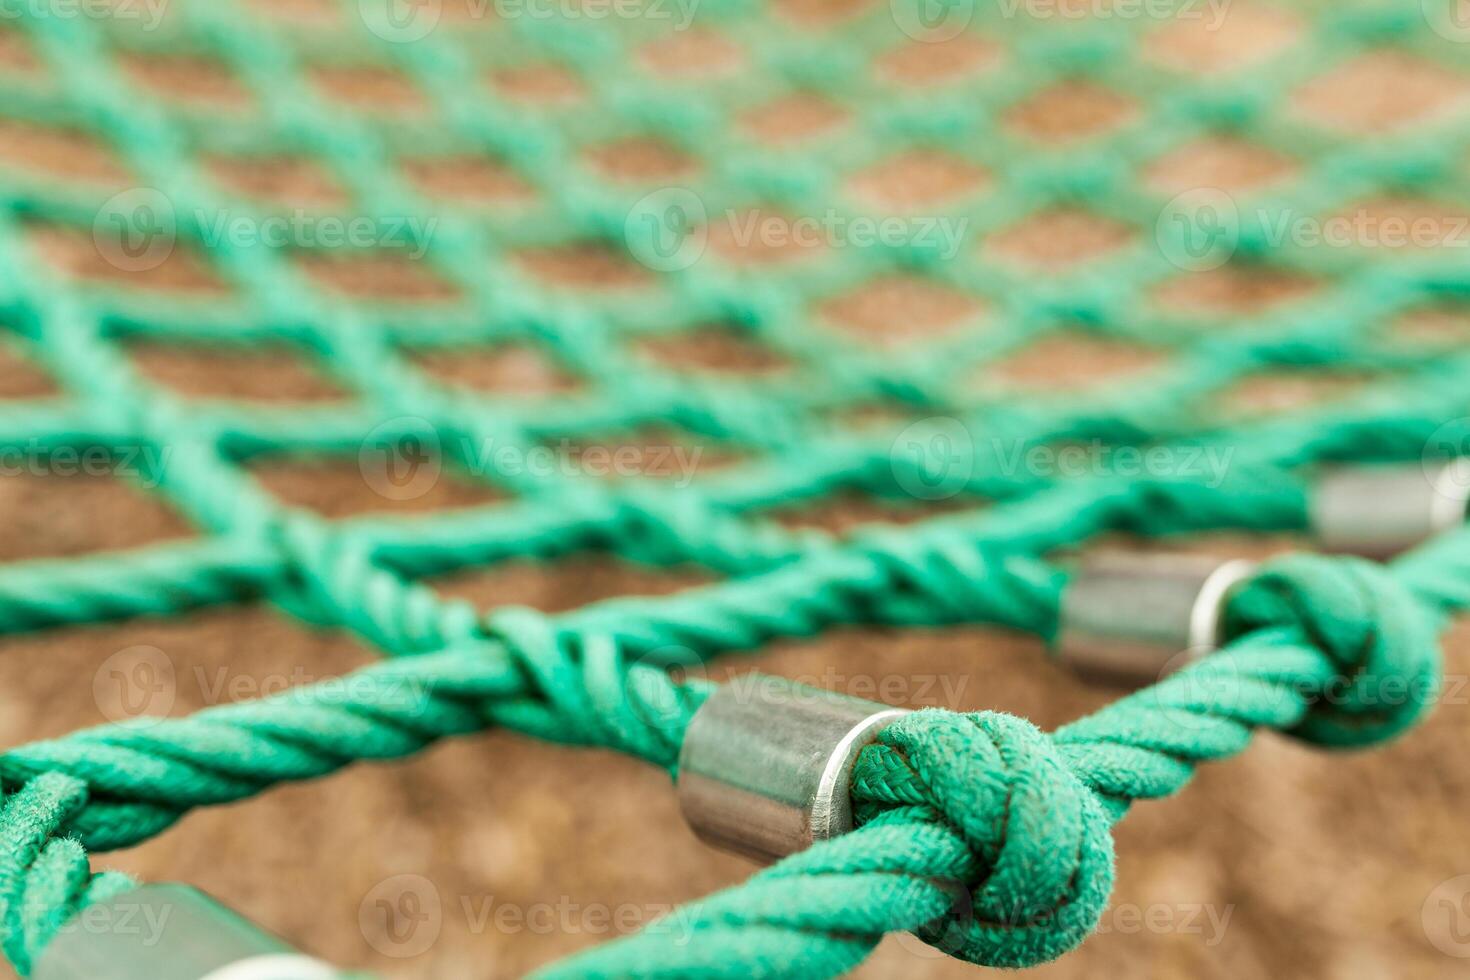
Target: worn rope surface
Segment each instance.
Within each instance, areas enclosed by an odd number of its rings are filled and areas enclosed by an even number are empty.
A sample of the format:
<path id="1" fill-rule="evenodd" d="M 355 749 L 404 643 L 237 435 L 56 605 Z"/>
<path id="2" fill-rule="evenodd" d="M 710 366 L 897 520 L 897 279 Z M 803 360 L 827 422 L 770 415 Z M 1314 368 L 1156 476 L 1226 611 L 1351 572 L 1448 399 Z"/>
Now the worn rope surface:
<path id="1" fill-rule="evenodd" d="M 1301 530 L 1313 466 L 1340 460 L 1417 460 L 1427 448 L 1466 445 L 1470 355 L 1395 343 L 1384 327 L 1402 314 L 1470 294 L 1470 271 L 1431 253 L 1385 261 L 1368 249 L 1313 250 L 1271 240 L 1271 221 L 1392 192 L 1466 202 L 1470 123 L 1450 117 L 1403 141 L 1350 139 L 1291 122 L 1276 95 L 1380 48 L 1453 67 L 1465 59 L 1413 6 L 1313 12 L 1293 44 L 1243 71 L 1201 81 L 1138 56 L 1149 25 L 1118 19 L 1055 30 L 977 4 L 971 32 L 1008 41 L 1005 71 L 912 94 L 883 87 L 866 66 L 913 41 L 877 8 L 813 43 L 753 3 L 705 3 L 699 26 L 733 38 L 755 69 L 671 88 L 635 66 L 668 25 L 526 18 L 467 40 L 445 30 L 405 43 L 365 29 L 352 2 L 343 31 L 294 33 L 236 0 L 170 4 L 164 29 L 31 12 L 13 21 L 47 78 L 0 75 L 5 118 L 74 128 L 105 142 L 138 181 L 117 204 L 105 189 L 0 171 L 0 317 L 15 347 L 58 379 L 66 397 L 0 406 L 0 448 L 158 450 L 157 489 L 210 536 L 131 552 L 0 567 L 0 629 L 15 631 L 144 615 L 263 596 L 311 622 L 353 630 L 388 658 L 347 678 L 150 724 L 112 724 L 0 753 L 0 948 L 22 974 L 72 913 L 127 886 L 124 877 L 90 871 L 86 852 L 129 846 L 161 832 L 189 811 L 498 725 L 557 741 L 617 748 L 674 771 L 683 730 L 709 686 L 671 681 L 660 660 L 675 648 L 698 660 L 844 624 L 995 623 L 1051 638 L 1067 572 L 1042 556 L 1116 530 L 1153 537 L 1212 528 Z M 1289 558 L 1270 567 L 1231 603 L 1231 646 L 1203 663 L 1049 735 L 1003 713 L 920 712 L 889 728 L 860 761 L 855 794 L 863 826 L 683 911 L 695 939 L 679 944 L 655 928 L 548 968 L 546 976 L 827 977 L 854 966 L 886 931 L 912 930 L 951 954 L 989 965 L 1023 966 L 1063 954 L 1092 930 L 1112 886 L 1112 826 L 1133 802 L 1177 791 L 1201 762 L 1233 756 L 1262 725 L 1329 746 L 1365 745 L 1404 731 L 1435 699 L 1438 668 L 1432 621 L 1470 605 L 1470 537 L 1451 534 L 1384 571 L 1350 559 Z M 584 145 L 635 133 L 660 138 L 703 161 L 699 195 L 709 215 L 752 205 L 798 214 L 829 195 L 848 175 L 912 147 L 944 152 L 988 173 L 989 192 L 945 209 L 979 240 L 1047 209 L 1084 207 L 1142 233 L 1143 239 L 1075 270 L 1029 275 L 970 252 L 948 259 L 912 243 L 835 250 L 818 260 L 748 269 L 710 256 L 628 295 L 585 299 L 549 289 L 515 260 L 521 250 L 595 242 L 618 255 L 648 253 L 636 234 L 651 187 L 614 186 L 582 164 Z M 239 464 L 274 453 L 354 456 L 365 446 L 431 435 L 451 463 L 462 446 L 531 446 L 666 423 L 747 460 L 686 487 L 534 475 L 492 465 L 477 474 L 513 499 L 462 512 L 332 523 L 274 501 Z M 228 195 L 201 159 L 241 150 L 309 156 L 337 176 L 367 216 L 435 215 L 420 262 L 454 298 L 405 304 L 352 301 L 320 287 L 286 251 L 209 238 L 219 217 L 267 214 Z M 1294 161 L 1299 171 L 1243 212 L 1230 271 L 1310 278 L 1315 293 L 1247 316 L 1189 317 L 1148 302 L 1157 288 L 1188 278 L 1161 195 L 1137 181 L 1142 166 L 1207 135 L 1246 139 Z M 724 579 L 671 597 L 611 600 L 555 616 L 439 600 L 422 575 L 514 557 L 559 558 L 592 547 L 653 564 L 699 563 Z M 143 380 L 124 350 L 133 339 L 292 346 L 355 394 L 343 405 L 282 410 L 187 402 Z M 164 194 L 180 249 L 204 258 L 225 289 L 201 300 L 151 290 L 139 277 L 72 281 L 41 261 L 37 227 L 94 233 L 103 218 L 137 221 L 141 188 Z M 984 300 L 992 319 L 892 353 L 838 337 L 812 309 L 868 281 L 900 273 Z M 1136 383 L 1046 400 L 960 385 L 964 376 L 1064 330 L 1151 348 L 1164 363 Z M 538 407 L 447 388 L 403 355 L 510 341 L 534 344 L 585 383 L 586 393 Z M 895 498 L 934 485 L 979 507 L 902 528 L 870 527 L 844 540 L 778 528 L 762 512 L 850 489 Z M 679 333 L 721 321 L 802 368 L 792 380 L 705 382 L 647 363 L 630 341 Z M 469 215 L 430 200 L 399 172 L 401 159 L 491 155 L 539 191 L 538 205 L 517 215 Z M 1063 150 L 1035 145 L 1000 122 L 1014 105 L 1079 78 L 1125 96 L 1136 110 L 1123 126 Z M 244 86 L 260 110 L 244 120 L 179 109 L 120 69 L 124 53 L 213 58 Z M 1014 465 L 1028 448 L 1089 443 L 1230 456 L 1223 474 L 1058 477 Z M 1353 396 L 1323 409 L 1252 423 L 1219 417 L 1210 398 L 1270 370 L 1367 379 Z M 336 59 L 394 68 L 423 93 L 430 111 L 397 121 L 343 114 L 307 81 L 309 68 Z M 795 149 L 759 154 L 734 135 L 741 114 L 792 92 L 820 96 L 854 121 Z M 526 111 L 479 83 L 484 69 L 549 62 L 575 75 L 596 97 L 562 114 Z M 879 401 L 925 423 L 865 431 L 833 418 Z M 1375 697 L 1390 681 L 1407 693 L 1390 705 Z"/>

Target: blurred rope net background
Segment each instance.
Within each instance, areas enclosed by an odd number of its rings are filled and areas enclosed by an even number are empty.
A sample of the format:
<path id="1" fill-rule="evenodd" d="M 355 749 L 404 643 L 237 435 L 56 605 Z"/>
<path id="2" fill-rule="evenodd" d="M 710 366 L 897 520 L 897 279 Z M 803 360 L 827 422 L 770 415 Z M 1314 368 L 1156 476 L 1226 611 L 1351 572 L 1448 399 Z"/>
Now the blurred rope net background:
<path id="1" fill-rule="evenodd" d="M 87 855 L 151 839 L 189 812 L 492 726 L 623 751 L 672 770 L 687 719 L 707 691 L 705 658 L 843 626 L 999 625 L 1051 639 L 1067 571 L 1052 555 L 1115 531 L 1156 538 L 1217 529 L 1276 534 L 1303 530 L 1313 468 L 1338 461 L 1407 461 L 1464 451 L 1470 402 L 1466 264 L 1470 151 L 1465 40 L 1451 9 L 1416 5 L 1160 6 L 1142 14 L 1060 5 L 649 2 L 595 17 L 593 5 L 127 3 L 71 6 L 11 3 L 0 26 L 0 312 L 19 381 L 0 411 L 0 441 L 16 459 L 108 459 L 185 516 L 199 537 L 0 567 L 0 625 L 12 633 L 186 611 L 261 596 L 312 625 L 345 628 L 389 659 L 348 676 L 169 720 L 123 720 L 0 753 L 3 949 L 22 974 L 69 913 L 126 881 L 87 872 Z M 1238 753 L 1259 724 L 1342 745 L 1398 732 L 1436 696 L 1432 682 L 1393 717 L 1319 718 L 1311 697 L 1339 675 L 1437 676 L 1437 655 L 1417 622 L 1470 600 L 1465 535 L 1456 533 L 1384 573 L 1342 559 L 1295 563 L 1241 599 L 1241 640 L 1208 664 L 1045 737 L 1005 716 L 927 722 L 866 759 L 863 832 L 796 858 L 686 913 L 697 931 L 684 943 L 653 930 L 548 970 L 572 975 L 827 975 L 855 966 L 886 930 L 919 929 L 948 952 L 1018 966 L 1060 955 L 1095 925 L 1113 873 L 1108 825 L 1135 799 L 1172 793 L 1201 761 Z M 665 597 L 611 598 L 553 614 L 444 596 L 425 581 L 460 569 L 592 550 L 656 568 L 697 567 L 709 582 Z M 345 460 L 387 502 L 449 491 L 454 508 L 404 518 L 334 514 L 310 488 L 319 459 Z M 280 404 L 248 404 L 166 384 L 176 352 L 222 350 Z M 987 743 L 983 763 L 1049 786 L 1034 800 L 959 798 L 987 780 L 944 777 L 944 751 Z M 774 519 L 856 494 L 874 502 L 856 531 Z M 460 375 L 477 357 L 511 350 L 516 391 L 474 390 Z M 1113 460 L 1076 475 L 1032 462 L 1062 446 Z M 1020 843 L 976 824 L 1004 823 L 1014 808 L 1054 827 Z M 306 466 L 293 503 L 258 467 L 282 459 Z M 931 879 L 959 880 L 977 904 L 951 935 L 953 895 Z M 1120 473 L 1127 449 L 1160 464 Z M 637 472 L 593 480 L 599 461 Z M 709 350 L 722 372 L 690 370 Z"/>

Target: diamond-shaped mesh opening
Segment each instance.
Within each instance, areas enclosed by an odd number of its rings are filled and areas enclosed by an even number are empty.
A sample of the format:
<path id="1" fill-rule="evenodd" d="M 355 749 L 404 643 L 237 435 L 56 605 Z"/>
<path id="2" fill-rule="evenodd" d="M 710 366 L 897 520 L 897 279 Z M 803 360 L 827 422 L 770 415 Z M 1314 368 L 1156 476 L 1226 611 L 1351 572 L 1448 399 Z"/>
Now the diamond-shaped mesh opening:
<path id="1" fill-rule="evenodd" d="M 1052 144 L 1068 143 L 1103 136 L 1129 120 L 1135 110 L 1133 103 L 1126 96 L 1095 82 L 1079 79 L 1060 82 L 1032 95 L 1010 109 L 1007 115 L 1008 124 L 1017 132 L 1037 142 Z"/>
<path id="2" fill-rule="evenodd" d="M 1044 337 L 984 367 L 974 383 L 974 389 L 982 393 L 1003 393 L 1016 391 L 1070 393 L 1084 388 L 1123 384 L 1135 379 L 1160 365 L 1167 358 L 1162 352 L 1134 343 L 1073 332 L 1068 332 Z"/>
<path id="3" fill-rule="evenodd" d="M 25 399 L 50 397 L 59 393 L 59 389 L 53 379 L 15 344 L 0 341 L 0 399 Z"/>
<path id="4" fill-rule="evenodd" d="M 487 30 L 494 31 L 503 26 L 503 22 L 493 7 L 488 7 L 480 0 L 444 0 L 437 8 L 441 23 L 446 29 L 458 32 Z"/>
<path id="5" fill-rule="evenodd" d="M 31 223 L 27 229 L 29 242 L 41 260 L 55 272 L 80 284 L 116 287 L 197 297 L 223 296 L 228 293 L 227 285 L 208 264 L 208 256 L 192 243 L 161 237 L 156 248 L 145 246 L 138 250 L 130 246 L 132 230 L 114 228 L 102 223 L 87 229 L 44 223 Z"/>
<path id="6" fill-rule="evenodd" d="M 1199 7 L 1194 15 L 1174 19 L 1149 34 L 1143 46 L 1143 55 L 1151 61 L 1179 72 L 1206 74 L 1242 70 L 1284 53 L 1300 35 L 1301 26 L 1295 14 L 1261 5 L 1232 3 L 1207 12 Z"/>
<path id="7" fill-rule="evenodd" d="M 905 212 L 959 202 L 979 192 L 985 185 L 985 173 L 983 169 L 963 159 L 942 152 L 912 151 L 883 161 L 856 173 L 849 180 L 848 188 L 854 199 L 867 206 L 898 212 Z"/>
<path id="8" fill-rule="evenodd" d="M 415 350 L 409 353 L 409 358 L 435 379 L 461 389 L 491 395 L 522 397 L 541 397 L 569 393 L 580 387 L 577 378 L 542 351 L 523 343 L 502 344 Z"/>
<path id="9" fill-rule="evenodd" d="M 1398 196 L 1382 196 L 1354 202 L 1323 219 L 1323 231 L 1328 247 L 1365 249 L 1373 251 L 1377 257 L 1421 258 L 1436 250 L 1470 250 L 1470 212 L 1455 205 L 1420 197 Z"/>
<path id="10" fill-rule="evenodd" d="M 247 87 L 222 62 L 197 55 L 162 55 L 155 53 L 144 54 L 128 52 L 119 56 L 119 62 L 125 72 L 140 88 L 168 103 L 200 111 L 244 111 L 252 108 L 252 97 Z"/>
<path id="11" fill-rule="evenodd" d="M 717 326 L 705 326 L 671 335 L 646 338 L 639 343 L 639 347 L 659 364 L 670 369 L 741 375 L 768 375 L 788 367 L 788 362 L 770 348 L 735 329 Z"/>
<path id="12" fill-rule="evenodd" d="M 1370 376 L 1359 372 L 1349 372 L 1279 368 L 1254 372 L 1240 379 L 1212 400 L 1212 404 L 1227 420 L 1236 421 L 1253 418 L 1263 418 L 1312 410 L 1349 397 L 1370 381 Z"/>
<path id="13" fill-rule="evenodd" d="M 1149 187 L 1162 193 L 1175 194 L 1199 188 L 1217 188 L 1234 194 L 1266 187 L 1283 181 L 1294 174 L 1295 169 L 1290 159 L 1277 152 L 1236 136 L 1226 135 L 1211 135 L 1196 139 L 1175 148 L 1145 166 L 1143 177 Z"/>
<path id="14" fill-rule="evenodd" d="M 746 268 L 774 268 L 817 259 L 831 246 L 831 239 L 823 224 L 813 216 L 792 214 L 784 209 L 771 207 L 733 209 L 723 214 L 712 214 L 706 231 L 708 252 L 731 266 Z"/>
<path id="15" fill-rule="evenodd" d="M 1442 114 L 1465 109 L 1470 92 L 1470 75 L 1457 72 L 1397 49 L 1383 49 L 1360 54 L 1305 83 L 1293 93 L 1292 106 L 1301 118 L 1321 126 L 1352 133 L 1379 133 L 1427 122 Z"/>
<path id="16" fill-rule="evenodd" d="M 790 529 L 816 529 L 843 538 L 872 526 L 904 526 L 937 517 L 982 506 L 983 502 L 972 496 L 959 494 L 931 500 L 905 496 L 886 497 L 850 490 L 835 493 L 816 501 L 799 502 L 765 512 L 765 516 Z"/>
<path id="17" fill-rule="evenodd" d="M 946 284 L 910 275 L 891 275 L 869 280 L 857 288 L 826 300 L 819 307 L 823 318 L 837 329 L 877 346 L 892 346 L 920 339 L 942 336 L 978 319 L 985 307 L 978 299 Z"/>
<path id="18" fill-rule="evenodd" d="M 385 300 L 406 303 L 440 303 L 455 300 L 460 291 L 422 262 L 415 260 L 407 249 L 383 251 L 298 251 L 294 256 L 296 264 L 312 281 L 338 295 L 366 301 Z"/>
<path id="19" fill-rule="evenodd" d="M 286 345 L 254 345 L 250 347 L 170 343 L 144 339 L 128 341 L 125 346 L 132 363 L 148 381 L 186 398 L 234 400 L 252 402 L 283 403 L 328 402 L 348 399 L 348 393 L 311 362 L 309 356 Z"/>
<path id="20" fill-rule="evenodd" d="M 820 28 L 827 27 L 861 16 L 876 5 L 876 0 L 779 0 L 774 6 L 777 12 L 793 23 L 806 28 Z"/>
<path id="21" fill-rule="evenodd" d="M 720 32 L 696 26 L 690 30 L 672 33 L 641 46 L 634 55 L 638 63 L 653 76 L 669 80 L 704 81 L 730 75 L 742 67 L 743 55 L 740 46 Z"/>
<path id="22" fill-rule="evenodd" d="M 411 442 L 384 444 L 369 439 L 355 456 L 323 456 L 318 454 L 264 453 L 245 460 L 249 473 L 271 496 L 284 505 L 302 508 L 330 520 L 384 514 L 416 514 L 481 506 L 505 500 L 505 494 L 449 458 L 445 447 Z"/>
<path id="23" fill-rule="evenodd" d="M 589 148 L 586 155 L 590 166 L 600 175 L 615 181 L 636 183 L 687 178 L 696 170 L 696 161 L 677 147 L 658 137 L 634 137 L 623 138 Z"/>
<path id="24" fill-rule="evenodd" d="M 35 55 L 25 37 L 20 31 L 5 26 L 0 28 L 0 73 L 11 74 L 26 78 L 35 78 L 45 74 L 41 61 Z"/>
<path id="25" fill-rule="evenodd" d="M 290 26 L 321 29 L 338 26 L 341 22 L 342 10 L 333 0 L 248 0 L 248 6 L 259 15 Z"/>
<path id="26" fill-rule="evenodd" d="M 516 104 L 546 108 L 566 107 L 582 101 L 587 91 L 581 78 L 567 67 L 550 61 L 494 70 L 487 79 L 495 93 Z"/>
<path id="27" fill-rule="evenodd" d="M 574 292 L 603 293 L 627 292 L 645 287 L 652 279 L 647 270 L 620 250 L 609 244 L 584 242 L 571 245 L 526 249 L 514 257 L 530 275 L 544 285 Z"/>
<path id="28" fill-rule="evenodd" d="M 776 147 L 782 147 L 813 139 L 829 133 L 840 126 L 848 117 L 843 108 L 820 94 L 811 92 L 794 92 L 770 100 L 745 111 L 739 119 L 741 129 L 756 141 Z"/>
<path id="29" fill-rule="evenodd" d="M 322 96 L 337 106 L 355 111 L 381 116 L 416 114 L 426 110 L 428 103 L 422 92 L 402 73 L 389 67 L 377 65 L 322 65 L 311 68 L 310 78 Z"/>
<path id="30" fill-rule="evenodd" d="M 228 192 L 272 208 L 315 210 L 340 206 L 347 202 L 347 191 L 324 164 L 310 157 L 281 155 L 263 156 L 236 156 L 210 155 L 205 161 L 208 172 Z"/>
<path id="31" fill-rule="evenodd" d="M 72 557 L 137 548 L 192 537 L 194 532 L 186 520 L 152 489 L 165 448 L 135 447 L 115 452 L 96 445 L 37 448 L 7 457 L 5 477 L 0 483 L 0 561 Z M 109 521 L 95 520 L 98 513 L 109 514 Z"/>
<path id="32" fill-rule="evenodd" d="M 536 191 L 532 184 L 505 163 L 489 157 L 465 154 L 457 156 L 407 157 L 400 160 L 399 164 L 407 178 L 426 196 L 446 203 L 493 206 L 523 205 L 535 199 Z"/>
<path id="33" fill-rule="evenodd" d="M 1160 307 L 1171 312 L 1205 316 L 1258 315 L 1311 295 L 1317 287 L 1313 279 L 1298 273 L 1265 267 L 1233 264 L 1195 272 L 1185 272 L 1166 281 L 1153 291 L 1153 300 Z"/>
<path id="34" fill-rule="evenodd" d="M 1470 307 L 1447 305 L 1434 305 L 1405 312 L 1390 324 L 1391 339 L 1408 344 L 1450 349 L 1470 343 Z"/>
<path id="35" fill-rule="evenodd" d="M 988 251 L 996 257 L 1026 268 L 1056 272 L 1101 257 L 1124 246 L 1133 236 L 1133 230 L 1122 223 L 1076 208 L 1055 208 L 1034 213 L 1016 225 L 1001 230 L 988 241 Z"/>
<path id="36" fill-rule="evenodd" d="M 598 602 L 630 597 L 671 595 L 710 582 L 709 575 L 691 566 L 657 566 L 625 560 L 608 554 L 580 553 L 551 560 L 512 559 L 484 568 L 461 569 L 425 580 L 442 596 L 466 600 L 485 610 L 510 605 L 525 606 L 549 613 L 564 612 Z"/>
<path id="37" fill-rule="evenodd" d="M 1001 48 L 998 44 L 970 33 L 963 33 L 943 41 L 913 40 L 886 51 L 875 60 L 874 69 L 878 77 L 898 84 L 920 88 L 972 79 L 982 72 L 995 68 L 1002 59 Z"/>
<path id="38" fill-rule="evenodd" d="M 873 398 L 824 413 L 824 421 L 835 431 L 864 433 L 890 439 L 901 429 L 933 413 L 894 400 Z"/>
<path id="39" fill-rule="evenodd" d="M 184 717 L 203 708 L 257 699 L 320 680 L 340 676 L 371 661 L 370 649 L 343 631 L 309 628 L 260 603 L 193 611 L 178 616 L 50 630 L 11 638 L 0 668 L 0 683 L 8 692 L 0 703 L 0 736 L 13 743 L 26 739 L 59 737 L 74 727 L 119 723 L 147 724 L 158 717 Z"/>
<path id="40" fill-rule="evenodd" d="M 100 140 L 82 130 L 39 124 L 13 119 L 0 119 L 0 168 L 34 180 L 72 182 L 120 188 L 130 182 L 130 172 L 114 151 Z"/>

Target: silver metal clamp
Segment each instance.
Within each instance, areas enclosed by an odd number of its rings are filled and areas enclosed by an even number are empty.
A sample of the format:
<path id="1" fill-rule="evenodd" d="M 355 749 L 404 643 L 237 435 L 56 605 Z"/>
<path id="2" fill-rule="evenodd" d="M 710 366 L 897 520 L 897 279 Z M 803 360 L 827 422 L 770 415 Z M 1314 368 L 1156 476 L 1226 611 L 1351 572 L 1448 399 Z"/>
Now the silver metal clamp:
<path id="1" fill-rule="evenodd" d="M 765 675 L 749 674 L 719 687 L 701 707 L 688 726 L 680 756 L 678 795 L 684 818 L 704 842 L 767 863 L 852 829 L 850 786 L 853 767 L 861 750 L 874 741 L 879 731 L 907 711 Z"/>
<path id="2" fill-rule="evenodd" d="M 1463 525 L 1470 509 L 1470 456 L 1425 464 L 1342 467 L 1324 472 L 1313 489 L 1311 504 L 1311 527 L 1322 549 L 1377 559 L 1389 558 L 1439 533 Z"/>
<path id="3" fill-rule="evenodd" d="M 1255 563 L 1244 560 L 1224 560 L 1209 556 L 1120 552 L 1091 556 L 1082 562 L 1063 593 L 1056 650 L 1059 659 L 1091 679 L 1134 686 L 1146 685 L 1218 648 L 1223 607 L 1232 589 L 1254 572 Z"/>

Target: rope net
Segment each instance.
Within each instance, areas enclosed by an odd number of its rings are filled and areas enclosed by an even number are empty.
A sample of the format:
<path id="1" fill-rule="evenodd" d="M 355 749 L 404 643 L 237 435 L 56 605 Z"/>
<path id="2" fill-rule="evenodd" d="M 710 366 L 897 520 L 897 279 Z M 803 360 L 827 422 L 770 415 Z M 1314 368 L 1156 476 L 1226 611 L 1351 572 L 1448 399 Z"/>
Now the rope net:
<path id="1" fill-rule="evenodd" d="M 1151 6 L 1147 16 L 1061 5 L 849 3 L 639 0 L 598 17 L 593 5 L 182 2 L 67 8 L 52 0 L 0 22 L 0 315 L 10 359 L 37 367 L 60 390 L 0 404 L 0 449 L 54 461 L 101 453 L 185 515 L 203 537 L 0 567 L 0 626 L 10 632 L 184 611 L 261 595 L 309 623 L 350 629 L 384 655 L 348 678 L 161 721 L 115 723 L 0 752 L 0 940 L 22 974 L 72 913 L 128 885 L 87 856 L 152 838 L 191 811 L 497 725 L 551 740 L 617 748 L 674 771 L 685 724 L 711 688 L 697 667 L 711 657 L 846 624 L 999 624 L 1051 639 L 1068 573 L 1054 554 L 1118 531 L 1154 538 L 1223 527 L 1257 534 L 1305 529 L 1311 476 L 1320 465 L 1460 453 L 1470 432 L 1466 244 L 1470 192 L 1465 39 L 1435 5 Z M 1173 793 L 1201 762 L 1237 754 L 1260 725 L 1329 745 L 1361 745 L 1401 732 L 1434 700 L 1439 659 L 1429 623 L 1470 603 L 1470 537 L 1458 531 L 1390 566 L 1302 556 L 1271 566 L 1232 605 L 1233 643 L 1201 664 L 1048 735 L 1009 714 L 923 711 L 890 728 L 860 762 L 853 796 L 863 825 L 684 911 L 692 942 L 653 928 L 546 968 L 545 976 L 831 976 L 853 967 L 886 931 L 913 930 L 948 953 L 988 965 L 1025 966 L 1063 954 L 1093 929 L 1112 885 L 1111 826 L 1135 800 Z M 556 614 L 442 598 L 426 577 L 517 558 L 557 560 L 592 549 L 656 567 L 699 565 L 714 581 L 670 596 L 610 599 Z M 385 502 L 453 491 L 454 508 L 407 516 L 337 516 L 281 501 L 257 469 L 262 460 L 347 461 Z M 182 396 L 139 365 L 141 350 L 225 350 L 286 397 L 275 405 Z M 842 493 L 871 499 L 879 519 L 836 532 L 777 520 L 794 507 L 818 512 Z M 1384 676 L 1416 684 L 1395 711 L 1357 695 Z M 466 386 L 487 357 L 516 390 Z M 687 359 L 709 349 L 740 370 L 698 372 Z"/>

